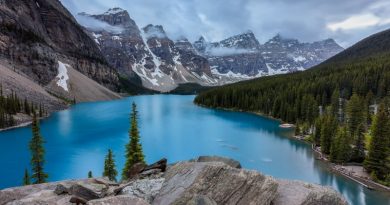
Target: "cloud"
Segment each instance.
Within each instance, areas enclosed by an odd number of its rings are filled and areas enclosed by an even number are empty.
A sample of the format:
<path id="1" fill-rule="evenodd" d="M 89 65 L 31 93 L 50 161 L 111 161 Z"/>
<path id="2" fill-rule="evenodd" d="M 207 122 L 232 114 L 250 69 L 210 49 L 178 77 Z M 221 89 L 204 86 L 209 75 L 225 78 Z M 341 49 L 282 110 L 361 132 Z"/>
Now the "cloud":
<path id="1" fill-rule="evenodd" d="M 253 52 L 253 51 L 245 49 L 225 48 L 227 47 L 212 47 L 214 48 L 209 48 L 206 52 L 212 55 L 213 56 L 227 56 L 237 54 L 241 54 Z"/>
<path id="2" fill-rule="evenodd" d="M 340 22 L 332 23 L 328 24 L 327 27 L 333 31 L 341 30 L 362 29 L 368 27 L 379 25 L 385 25 L 390 23 L 389 19 L 382 19 L 372 14 L 362 14 L 364 15 L 360 15 L 352 16 Z"/>
<path id="3" fill-rule="evenodd" d="M 150 24 L 163 25 L 168 36 L 174 38 L 185 36 L 191 41 L 195 41 L 202 35 L 211 41 L 219 41 L 223 39 L 243 32 L 248 29 L 252 30 L 261 43 L 263 43 L 278 33 L 290 38 L 296 38 L 304 42 L 311 42 L 329 38 L 333 38 L 344 47 L 349 46 L 366 36 L 387 28 L 390 21 L 390 0 L 352 0 L 348 1 L 332 0 L 243 0 L 171 0 L 167 1 L 155 0 L 60 0 L 73 14 L 84 11 L 88 13 L 104 13 L 108 8 L 120 7 L 129 11 L 130 15 L 137 23 L 140 28 Z M 364 21 L 358 22 L 359 18 L 363 18 Z"/>
<path id="4" fill-rule="evenodd" d="M 82 15 L 78 15 L 78 13 L 75 17 L 79 23 L 80 24 L 87 28 L 91 29 L 95 31 L 100 31 L 104 30 L 112 33 L 117 34 L 121 33 L 124 29 L 123 28 L 119 26 L 115 26 L 109 25 L 109 24 L 99 20 L 93 18 L 88 16 Z"/>
<path id="5" fill-rule="evenodd" d="M 166 36 L 165 32 L 161 29 L 164 29 L 160 26 L 157 26 L 149 25 L 144 29 L 146 30 L 145 33 L 145 37 L 148 38 L 156 37 L 157 38 L 165 38 Z"/>

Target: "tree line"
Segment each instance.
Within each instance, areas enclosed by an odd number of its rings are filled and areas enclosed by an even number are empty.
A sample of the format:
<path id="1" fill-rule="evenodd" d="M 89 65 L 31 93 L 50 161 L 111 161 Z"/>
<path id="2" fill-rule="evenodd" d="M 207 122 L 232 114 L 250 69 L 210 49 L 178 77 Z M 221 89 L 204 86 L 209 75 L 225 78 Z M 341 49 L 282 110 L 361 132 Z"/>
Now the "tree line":
<path id="1" fill-rule="evenodd" d="M 2 86 L 0 83 L 0 129 L 8 127 L 13 126 L 16 124 L 15 120 L 13 116 L 14 115 L 18 113 L 23 113 L 32 116 L 34 110 L 38 115 L 40 117 L 47 115 L 45 108 L 42 104 L 35 104 L 31 101 L 29 101 L 25 98 L 26 99 L 20 99 L 16 93 L 12 91 L 9 95 L 4 95 Z"/>
<path id="2" fill-rule="evenodd" d="M 311 135 L 311 139 L 315 145 L 320 146 L 323 153 L 329 155 L 330 160 L 337 163 L 354 162 L 364 163 L 365 167 L 378 182 L 390 185 L 390 133 L 387 121 L 389 117 L 390 103 L 390 54 L 377 54 L 365 58 L 349 60 L 333 61 L 329 62 L 303 72 L 298 72 L 290 74 L 265 77 L 220 87 L 203 92 L 196 97 L 194 103 L 210 107 L 257 112 L 277 118 L 297 125 L 299 133 Z M 377 110 L 375 116 L 373 110 Z"/>
<path id="3" fill-rule="evenodd" d="M 45 159 L 44 158 L 45 152 L 44 145 L 45 141 L 40 132 L 40 128 L 36 113 L 33 111 L 32 138 L 29 144 L 29 148 L 31 153 L 31 158 L 30 162 L 32 174 L 30 175 L 28 169 L 25 169 L 23 177 L 23 185 L 38 184 L 47 182 L 48 174 L 44 170 Z M 140 142 L 140 135 L 138 127 L 138 113 L 137 108 L 135 102 L 132 105 L 132 111 L 130 117 L 129 142 L 126 146 L 126 154 L 125 152 L 126 161 L 125 165 L 122 171 L 122 180 L 127 180 L 130 176 L 130 171 L 133 165 L 138 163 L 145 164 L 144 156 L 141 143 Z M 104 162 L 104 170 L 102 176 L 106 177 L 110 180 L 117 181 L 117 177 L 118 173 L 116 167 L 113 150 L 109 149 L 105 157 Z M 88 179 L 93 177 L 92 171 L 88 171 Z"/>

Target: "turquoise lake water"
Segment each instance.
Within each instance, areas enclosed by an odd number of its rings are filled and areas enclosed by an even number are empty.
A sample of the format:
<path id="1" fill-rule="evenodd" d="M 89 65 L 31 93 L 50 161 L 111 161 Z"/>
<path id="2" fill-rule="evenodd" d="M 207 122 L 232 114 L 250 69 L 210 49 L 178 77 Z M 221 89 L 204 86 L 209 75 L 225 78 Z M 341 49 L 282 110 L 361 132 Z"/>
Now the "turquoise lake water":
<path id="1" fill-rule="evenodd" d="M 124 162 L 124 146 L 128 141 L 129 115 L 132 101 L 137 103 L 140 116 L 140 124 L 141 140 L 147 162 L 151 163 L 165 157 L 170 162 L 190 159 L 200 155 L 219 155 L 233 158 L 240 161 L 244 168 L 253 169 L 278 178 L 294 179 L 331 186 L 340 191 L 351 204 L 362 205 L 390 205 L 390 195 L 366 189 L 356 183 L 341 176 L 331 173 L 324 164 L 316 159 L 309 145 L 289 138 L 291 131 L 280 129 L 279 122 L 252 114 L 216 110 L 199 107 L 193 104 L 194 96 L 160 95 L 131 97 L 115 101 L 87 103 L 78 104 L 67 110 L 55 113 L 50 117 L 41 121 L 41 131 L 46 141 L 46 162 L 45 169 L 50 175 L 50 181 L 78 178 L 86 178 L 89 169 L 96 176 L 100 176 L 102 172 L 104 159 L 107 149 L 111 148 L 114 152 L 118 170 L 122 169 Z M 25 127 L 6 131 L 0 132 L 0 159 L 1 163 L 0 174 L 0 188 L 19 186 L 22 182 L 24 169 L 29 167 L 30 154 L 28 148 L 28 143 L 31 138 L 31 127 Z"/>

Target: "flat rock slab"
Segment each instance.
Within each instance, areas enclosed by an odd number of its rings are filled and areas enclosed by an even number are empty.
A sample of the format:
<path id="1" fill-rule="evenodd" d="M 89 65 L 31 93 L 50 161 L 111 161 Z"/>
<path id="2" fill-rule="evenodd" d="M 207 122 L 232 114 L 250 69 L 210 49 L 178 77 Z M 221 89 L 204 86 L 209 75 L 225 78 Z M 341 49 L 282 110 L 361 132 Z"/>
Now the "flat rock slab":
<path id="1" fill-rule="evenodd" d="M 277 192 L 277 198 L 273 201 L 273 205 L 284 205 L 286 204 L 293 205 L 347 205 L 348 204 L 344 198 L 337 192 L 330 187 L 326 187 L 314 184 L 311 184 L 299 181 L 277 180 L 278 184 L 279 184 Z"/>
<path id="2" fill-rule="evenodd" d="M 251 171 L 233 168 L 225 163 L 219 162 L 180 162 L 169 168 L 164 176 L 166 181 L 156 198 L 152 204 L 164 205 L 173 204 L 187 204 L 194 201 L 194 198 L 198 195 L 202 195 L 212 203 L 230 205 L 249 205 L 247 204 L 269 205 L 275 197 L 278 185 L 273 178 L 261 174 L 255 171 Z"/>

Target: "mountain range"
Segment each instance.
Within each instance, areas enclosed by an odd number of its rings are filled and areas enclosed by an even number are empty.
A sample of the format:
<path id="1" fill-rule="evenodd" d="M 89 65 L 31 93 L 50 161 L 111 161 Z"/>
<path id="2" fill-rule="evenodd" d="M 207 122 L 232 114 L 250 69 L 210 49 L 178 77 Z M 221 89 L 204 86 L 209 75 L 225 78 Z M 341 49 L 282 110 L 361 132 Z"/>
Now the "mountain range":
<path id="1" fill-rule="evenodd" d="M 161 25 L 154 25 L 150 24 L 140 29 L 135 21 L 131 19 L 128 12 L 120 8 L 113 8 L 101 14 L 93 14 L 79 13 L 80 16 L 100 21 L 117 29 L 109 29 L 105 26 L 96 27 L 86 25 L 86 30 L 95 41 L 110 64 L 117 69 L 120 74 L 129 78 L 136 76 L 141 78 L 142 86 L 150 89 L 164 92 L 169 91 L 184 83 L 197 83 L 204 86 L 215 86 L 263 76 L 300 71 L 316 65 L 343 50 L 333 39 L 310 43 L 301 43 L 297 40 L 284 38 L 278 35 L 261 45 L 251 30 L 218 42 L 209 42 L 203 37 L 193 43 L 184 37 L 174 40 L 169 38 Z"/>
<path id="2" fill-rule="evenodd" d="M 191 43 L 187 38 L 183 37 L 174 40 L 169 37 L 162 26 L 149 24 L 141 29 L 125 9 L 113 8 L 99 14 L 80 13 L 76 18 L 57 0 L 16 1 L 4 0 L 0 3 L 0 75 L 1 87 L 5 95 L 16 93 L 20 99 L 27 99 L 34 104 L 44 104 L 45 110 L 49 112 L 61 109 L 74 102 L 116 99 L 121 97 L 116 93 L 125 93 L 134 94 L 172 91 L 180 85 L 187 84 L 186 89 L 192 89 L 192 85 L 200 87 L 209 86 L 217 86 L 263 76 L 304 70 L 323 61 L 343 49 L 330 39 L 313 43 L 301 43 L 296 40 L 283 38 L 279 34 L 264 44 L 260 44 L 253 33 L 249 31 L 218 42 L 208 42 L 203 38 Z M 85 21 L 80 25 L 82 17 Z"/>

